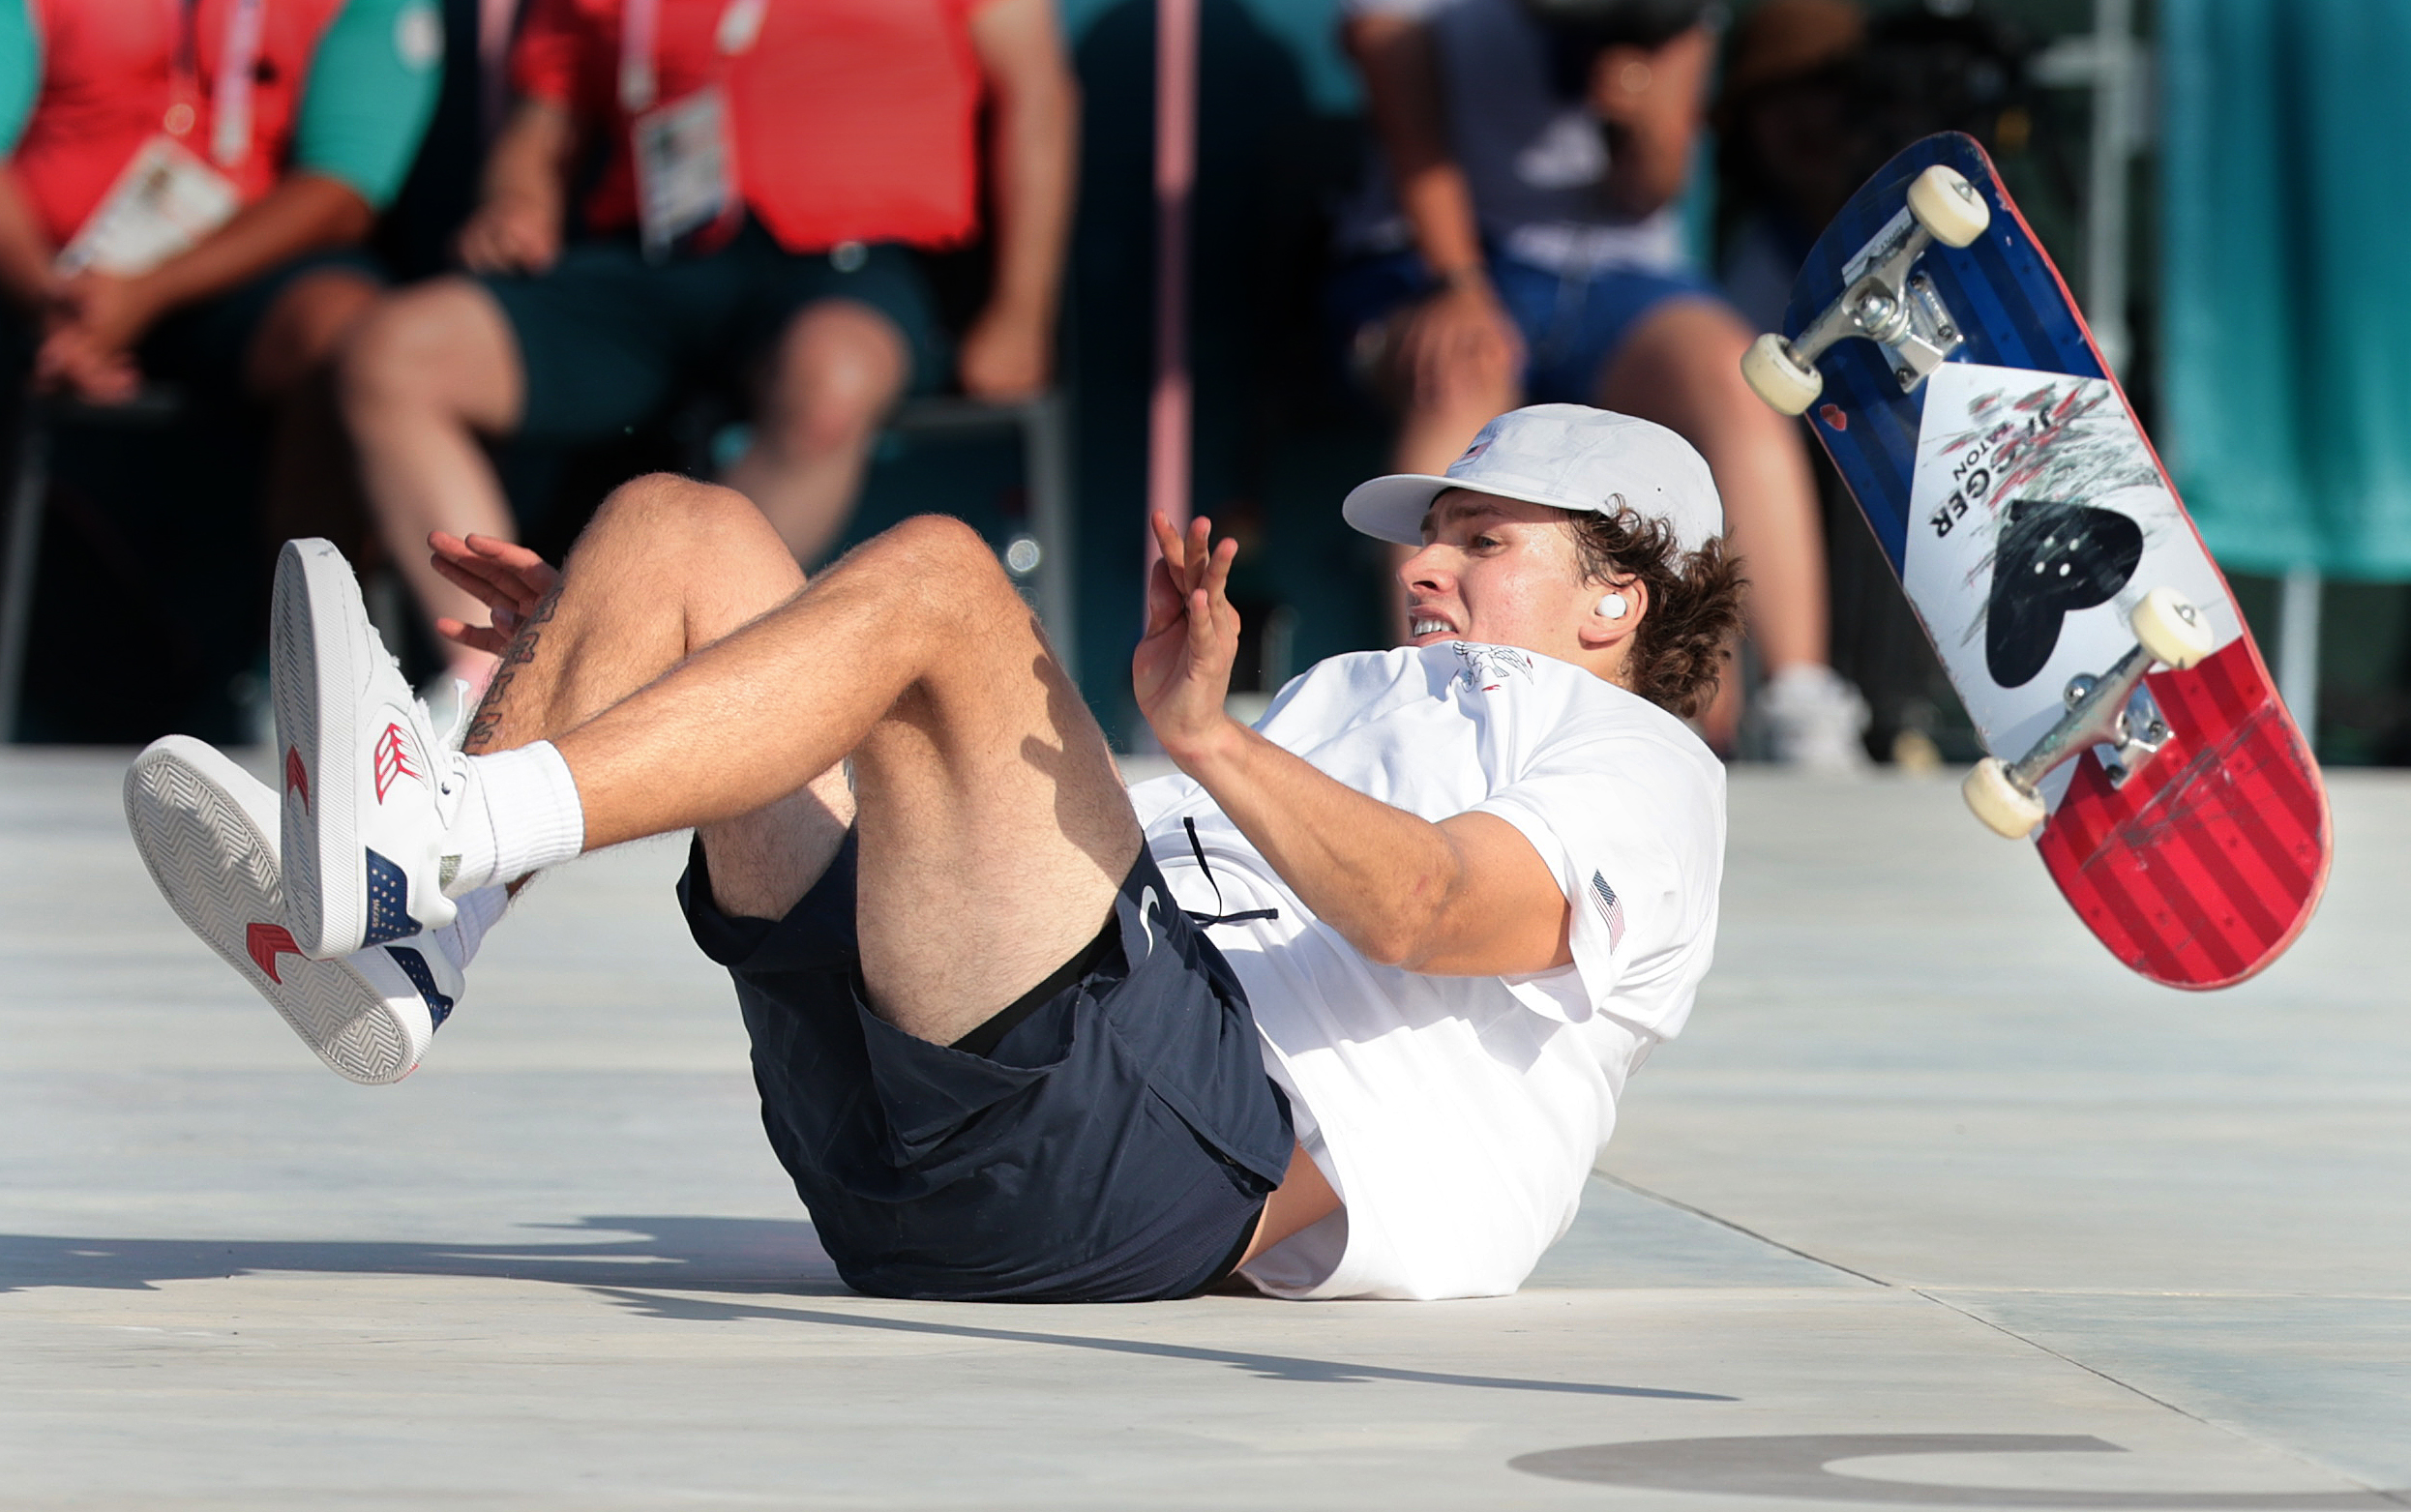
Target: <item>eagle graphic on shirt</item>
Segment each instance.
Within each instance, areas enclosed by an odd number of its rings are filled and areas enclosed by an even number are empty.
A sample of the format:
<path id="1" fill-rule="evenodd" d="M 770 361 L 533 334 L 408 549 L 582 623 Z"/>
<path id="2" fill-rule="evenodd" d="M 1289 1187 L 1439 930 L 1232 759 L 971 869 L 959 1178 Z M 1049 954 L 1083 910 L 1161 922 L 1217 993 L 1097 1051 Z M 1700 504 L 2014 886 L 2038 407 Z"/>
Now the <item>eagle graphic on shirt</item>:
<path id="1" fill-rule="evenodd" d="M 1467 665 L 1460 676 L 1469 690 L 1482 692 L 1495 691 L 1508 678 L 1532 673 L 1533 664 L 1530 655 L 1511 647 L 1459 641 L 1451 643 L 1454 651 Z"/>

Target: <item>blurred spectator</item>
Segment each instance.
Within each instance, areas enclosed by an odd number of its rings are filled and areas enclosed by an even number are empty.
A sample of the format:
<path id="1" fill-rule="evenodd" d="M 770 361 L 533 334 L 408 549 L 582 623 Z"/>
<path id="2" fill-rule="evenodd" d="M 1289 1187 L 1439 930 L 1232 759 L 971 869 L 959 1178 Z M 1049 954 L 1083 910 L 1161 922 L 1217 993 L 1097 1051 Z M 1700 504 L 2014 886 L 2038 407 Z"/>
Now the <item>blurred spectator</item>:
<path id="1" fill-rule="evenodd" d="M 1718 134 L 1720 277 L 1728 294 L 1753 325 L 1778 329 L 1794 279 L 1815 238 L 1857 188 L 1901 148 L 1938 131 L 1965 131 L 1995 152 L 2023 150 L 2035 134 L 2023 86 L 2025 45 L 2017 34 L 1982 11 L 1961 6 L 1892 10 L 1872 22 L 1855 0 L 1766 0 L 1736 26 L 1730 39 L 1714 119 Z"/>
<path id="2" fill-rule="evenodd" d="M 1770 676 L 1761 706 L 1777 759 L 1823 769 L 1862 765 L 1863 704 L 1828 665 L 1824 560 L 1809 469 L 1798 430 L 1755 400 L 1739 377 L 1738 362 L 1753 334 L 1686 265 L 1677 207 L 1699 135 L 1713 42 L 1700 0 L 1349 0 L 1343 39 L 1364 74 L 1386 176 L 1341 229 L 1350 263 L 1334 282 L 1334 306 L 1352 333 L 1357 369 L 1402 414 L 1394 463 L 1401 471 L 1441 472 L 1490 416 L 1532 400 L 1586 401 L 1660 421 L 1692 439 L 1711 462 L 1752 583 L 1750 630 Z M 1735 704 L 1724 708 L 1718 735 L 1729 738 Z"/>
<path id="3" fill-rule="evenodd" d="M 1861 108 L 1859 66 L 1866 36 L 1866 14 L 1854 0 L 1768 0 L 1737 24 L 1731 36 L 1714 118 L 1718 133 L 1720 282 L 1745 319 L 1760 330 L 1780 330 L 1794 281 L 1814 240 L 1875 164 L 1868 163 L 1870 133 Z"/>
<path id="4" fill-rule="evenodd" d="M 1048 382 L 1061 255 L 1073 188 L 1075 95 L 1050 0 L 533 0 L 513 56 L 514 112 L 489 159 L 483 202 L 460 237 L 468 276 L 445 278 L 395 297 L 371 317 L 344 362 L 345 407 L 385 537 L 422 605 L 435 617 L 467 617 L 475 602 L 432 573 L 424 543 L 431 529 L 511 537 L 512 519 L 480 439 L 515 435 L 574 444 L 608 438 L 653 418 L 696 382 L 746 371 L 757 390 L 751 445 L 725 478 L 755 500 L 801 560 L 818 557 L 842 530 L 881 416 L 901 395 L 948 376 L 947 343 L 914 251 L 963 245 L 979 230 L 979 117 L 987 106 L 996 282 L 950 366 L 970 396 L 1023 397 Z M 585 237 L 564 246 L 564 224 L 589 148 L 602 163 L 581 210 Z M 491 661 L 474 652 L 455 672 L 481 681 Z"/>
<path id="5" fill-rule="evenodd" d="M 100 0 L 0 0 L 0 288 L 36 328 L 35 383 L 101 404 L 129 400 L 148 377 L 174 381 L 207 397 L 243 395 L 277 405 L 281 421 L 277 467 L 286 509 L 338 484 L 347 466 L 298 479 L 288 464 L 308 447 L 296 422 L 344 332 L 373 302 L 383 275 L 359 245 L 408 171 L 438 87 L 442 23 L 431 0 L 192 0 L 182 4 Z"/>
<path id="6" fill-rule="evenodd" d="M 1713 117 L 1717 130 L 1719 273 L 1728 296 L 1755 328 L 1780 330 L 1796 276 L 1814 241 L 1852 193 L 1900 149 L 1936 131 L 1964 130 L 1994 149 L 2022 152 L 2037 133 L 2024 102 L 2022 47 L 2014 35 L 1979 10 L 1891 10 L 1872 19 L 1854 0 L 1766 0 L 1733 28 Z M 1870 704 L 1870 744 L 1908 765 L 1928 766 L 1944 754 L 1977 753 L 1941 667 L 1896 585 L 1896 577 L 1835 476 L 1820 456 L 1817 467 L 1829 517 L 1827 568 L 1831 590 L 1831 657 Z M 2030 217 L 2048 202 L 2024 194 Z"/>

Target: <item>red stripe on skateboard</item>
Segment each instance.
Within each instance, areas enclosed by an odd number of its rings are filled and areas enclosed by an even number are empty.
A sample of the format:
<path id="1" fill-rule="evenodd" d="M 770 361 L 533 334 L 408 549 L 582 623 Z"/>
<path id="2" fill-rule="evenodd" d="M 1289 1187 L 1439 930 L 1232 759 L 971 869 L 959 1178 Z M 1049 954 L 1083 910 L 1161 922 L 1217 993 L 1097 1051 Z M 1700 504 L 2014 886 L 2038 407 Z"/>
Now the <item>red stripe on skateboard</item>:
<path id="1" fill-rule="evenodd" d="M 2211 986 L 2238 980 L 2264 965 L 2300 929 L 2318 887 L 2321 838 L 2318 797 L 2304 780 L 2308 758 L 2246 643 L 2239 640 L 2189 673 L 2156 673 L 2151 684 L 2175 735 L 2169 747 L 2117 789 L 2090 752 L 2080 757 L 2062 802 L 2038 845 L 2056 881 L 2112 953 L 2145 975 L 2178 986 Z"/>

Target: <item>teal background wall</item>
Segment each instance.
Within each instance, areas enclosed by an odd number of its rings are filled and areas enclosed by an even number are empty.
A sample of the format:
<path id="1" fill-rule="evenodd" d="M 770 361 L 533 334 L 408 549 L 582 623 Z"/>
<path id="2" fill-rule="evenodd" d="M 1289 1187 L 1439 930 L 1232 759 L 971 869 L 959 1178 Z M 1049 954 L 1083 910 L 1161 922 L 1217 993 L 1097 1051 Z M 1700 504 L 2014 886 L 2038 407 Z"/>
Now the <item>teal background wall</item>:
<path id="1" fill-rule="evenodd" d="M 2369 579 L 2411 578 L 2411 178 L 2403 155 L 2411 140 L 2411 6 L 2357 0 L 2188 0 L 2162 9 L 2162 435 L 2173 474 L 2215 552 L 2233 570 L 2274 574 L 2304 563 L 2332 576 Z"/>

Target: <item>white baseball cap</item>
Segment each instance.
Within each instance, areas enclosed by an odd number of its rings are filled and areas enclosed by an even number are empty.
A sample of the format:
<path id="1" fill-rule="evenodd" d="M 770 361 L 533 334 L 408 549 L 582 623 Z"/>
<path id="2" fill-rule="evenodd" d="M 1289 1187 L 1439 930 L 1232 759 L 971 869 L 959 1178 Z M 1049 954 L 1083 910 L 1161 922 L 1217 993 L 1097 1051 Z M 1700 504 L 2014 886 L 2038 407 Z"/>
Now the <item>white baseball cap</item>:
<path id="1" fill-rule="evenodd" d="M 1423 519 L 1437 495 L 1447 489 L 1464 489 L 1570 511 L 1611 514 L 1623 510 L 1672 524 L 1678 546 L 1686 555 L 1724 531 L 1723 510 L 1710 469 L 1701 455 L 1677 432 L 1646 420 L 1576 403 L 1548 403 L 1512 410 L 1490 421 L 1444 475 L 1403 474 L 1375 478 L 1354 489 L 1343 503 L 1343 518 L 1357 531 L 1397 544 L 1421 546 Z"/>

